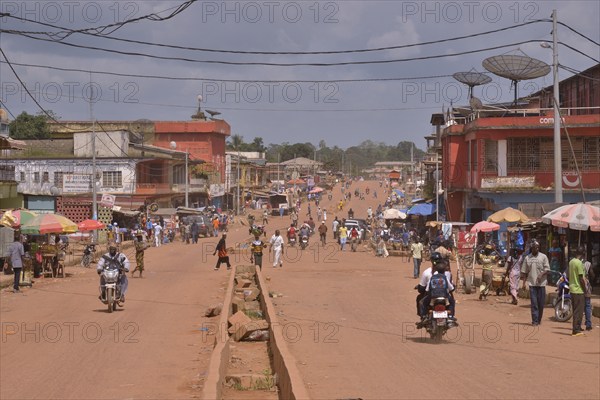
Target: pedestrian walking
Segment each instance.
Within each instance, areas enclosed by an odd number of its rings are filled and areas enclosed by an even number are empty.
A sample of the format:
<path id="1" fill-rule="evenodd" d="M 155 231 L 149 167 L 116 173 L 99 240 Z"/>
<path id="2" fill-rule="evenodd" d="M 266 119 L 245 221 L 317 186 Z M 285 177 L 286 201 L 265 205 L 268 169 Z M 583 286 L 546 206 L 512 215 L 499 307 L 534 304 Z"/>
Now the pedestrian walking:
<path id="1" fill-rule="evenodd" d="M 283 254 L 283 247 L 284 241 L 280 234 L 280 230 L 276 230 L 274 234 L 270 240 L 270 249 L 272 249 L 274 253 L 274 258 L 273 267 L 276 267 L 278 263 L 281 268 L 283 265 L 281 258 Z"/>
<path id="2" fill-rule="evenodd" d="M 192 241 L 193 244 L 197 244 L 198 242 L 199 230 L 199 226 L 195 219 L 191 225 L 190 230 Z"/>
<path id="3" fill-rule="evenodd" d="M 327 209 L 323 209 L 323 220 L 326 221 L 327 221 Z"/>
<path id="4" fill-rule="evenodd" d="M 417 237 L 411 245 L 411 253 L 413 260 L 413 278 L 418 279 L 420 275 L 420 268 L 422 260 L 423 245 L 418 237 Z"/>
<path id="5" fill-rule="evenodd" d="M 317 220 L 321 220 L 322 218 L 321 219 L 322 215 L 322 211 L 320 207 L 318 207 L 317 210 Z"/>
<path id="6" fill-rule="evenodd" d="M 595 282 L 595 276 L 592 268 L 591 267 L 591 262 L 585 260 L 584 264 L 585 276 L 585 281 L 586 287 L 584 288 L 585 304 L 585 322 L 586 330 L 589 331 L 593 329 L 592 324 L 592 306 L 591 304 L 592 286 L 591 282 Z"/>
<path id="7" fill-rule="evenodd" d="M 255 233 L 254 240 L 251 244 L 251 257 L 250 262 L 257 266 L 262 270 L 262 265 L 263 249 L 267 246 L 260 238 L 259 234 Z"/>
<path id="8" fill-rule="evenodd" d="M 547 256 L 539 251 L 539 242 L 534 240 L 531 244 L 531 253 L 525 257 L 521 271 L 521 275 L 523 279 L 523 287 L 525 287 L 525 281 L 529 287 L 531 303 L 532 326 L 537 326 L 541 323 L 546 296 L 547 276 L 550 270 L 549 262 Z"/>
<path id="9" fill-rule="evenodd" d="M 507 273 L 509 280 L 510 293 L 512 297 L 512 305 L 518 305 L 518 289 L 521 271 L 522 264 L 524 259 L 524 253 L 522 250 L 514 249 L 512 254 L 507 260 Z"/>
<path id="10" fill-rule="evenodd" d="M 212 221 L 213 232 L 213 236 L 216 237 L 218 237 L 219 231 L 219 222 L 218 217 L 215 216 Z"/>
<path id="11" fill-rule="evenodd" d="M 572 300 L 573 309 L 572 336 L 578 336 L 583 335 L 583 331 L 581 327 L 584 313 L 585 301 L 585 270 L 582 262 L 585 252 L 585 247 L 579 247 L 576 251 L 575 257 L 569 263 L 569 273 L 568 271 L 569 288 Z"/>
<path id="12" fill-rule="evenodd" d="M 318 230 L 320 237 L 320 238 L 323 248 L 326 244 L 326 234 L 328 229 L 325 223 L 325 221 L 322 221 L 321 225 L 319 226 Z"/>
<path id="13" fill-rule="evenodd" d="M 144 252 L 148 246 L 144 239 L 142 232 L 138 232 L 136 236 L 134 244 L 136 253 L 136 267 L 132 273 L 132 278 L 137 270 L 139 272 L 139 277 L 142 278 L 144 267 Z"/>
<path id="14" fill-rule="evenodd" d="M 231 266 L 226 246 L 226 239 L 227 233 L 223 233 L 222 237 L 218 243 L 213 256 L 218 253 L 218 259 L 216 265 L 214 269 L 215 271 L 219 270 L 222 263 L 226 263 L 228 271 L 231 267 Z"/>
<path id="15" fill-rule="evenodd" d="M 344 251 L 344 248 L 347 240 L 348 234 L 348 230 L 344 224 L 341 224 L 338 230 L 338 232 L 340 243 L 340 247 L 341 251 Z"/>
<path id="16" fill-rule="evenodd" d="M 23 268 L 23 264 L 22 260 L 25 254 L 23 245 L 21 242 L 20 234 L 16 231 L 14 233 L 14 238 L 13 242 L 9 244 L 8 249 L 8 257 L 10 258 L 13 271 L 14 275 L 13 288 L 13 293 L 21 293 L 19 285 L 21 274 Z"/>
<path id="17" fill-rule="evenodd" d="M 161 237 L 163 229 L 161 225 L 159 223 L 155 223 L 153 227 L 154 233 L 155 248 L 156 247 L 160 247 L 161 245 L 162 239 Z"/>
<path id="18" fill-rule="evenodd" d="M 279 209 L 280 218 L 283 218 L 285 211 L 284 207 L 282 206 L 280 206 Z"/>
<path id="19" fill-rule="evenodd" d="M 186 244 L 190 244 L 191 230 L 191 226 L 189 223 L 189 222 L 184 224 L 184 240 Z"/>
<path id="20" fill-rule="evenodd" d="M 297 227 L 298 215 L 296 211 L 297 210 L 293 210 L 290 215 L 291 221 L 292 219 L 292 224 Z"/>
<path id="21" fill-rule="evenodd" d="M 332 223 L 333 240 L 337 240 L 338 236 L 339 221 L 337 215 Z"/>
<path id="22" fill-rule="evenodd" d="M 268 215 L 268 210 L 264 209 L 266 210 L 263 210 L 263 217 L 262 221 L 263 225 L 268 225 L 268 219 L 269 213 Z"/>

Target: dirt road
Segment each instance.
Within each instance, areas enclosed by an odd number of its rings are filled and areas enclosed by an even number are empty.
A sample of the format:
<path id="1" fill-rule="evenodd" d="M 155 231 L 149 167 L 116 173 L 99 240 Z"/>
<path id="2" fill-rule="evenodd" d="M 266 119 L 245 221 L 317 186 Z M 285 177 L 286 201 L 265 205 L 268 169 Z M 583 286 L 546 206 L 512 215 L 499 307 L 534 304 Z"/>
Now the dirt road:
<path id="1" fill-rule="evenodd" d="M 551 309 L 546 307 L 542 326 L 534 328 L 530 325 L 529 300 L 522 300 L 519 306 L 510 305 L 507 298 L 490 296 L 486 302 L 480 302 L 475 295 L 458 295 L 457 315 L 461 326 L 450 331 L 444 344 L 431 344 L 425 333 L 415 329 L 415 281 L 412 277 L 412 264 L 395 257 L 377 258 L 362 247 L 358 253 L 340 252 L 334 244 L 319 250 L 313 242 L 301 257 L 295 257 L 295 250 L 288 251 L 289 262 L 282 268 L 267 270 L 270 290 L 282 293 L 284 297 L 274 299 L 283 331 L 312 397 L 317 399 L 353 398 L 376 399 L 423 398 L 524 398 L 544 399 L 557 398 L 600 398 L 600 336 L 597 328 L 583 337 L 570 337 L 571 324 L 550 321 Z M 379 192 L 379 199 L 352 200 L 350 204 L 357 216 L 364 215 L 369 204 L 374 208 L 382 200 Z M 370 189 L 380 191 L 379 186 L 371 182 Z M 333 201 L 339 201 L 340 193 L 337 188 Z M 321 205 L 333 210 L 326 200 Z"/>
<path id="2" fill-rule="evenodd" d="M 208 238 L 195 245 L 188 245 L 178 242 L 147 250 L 145 278 L 129 278 L 129 288 L 124 309 L 110 314 L 98 299 L 98 276 L 95 271 L 95 263 L 90 270 L 76 267 L 67 270 L 75 275 L 66 279 L 39 280 L 21 296 L 4 290 L 0 295 L 0 309 L 2 336 L 0 343 L 0 399 L 102 399 L 135 398 L 169 399 L 199 397 L 211 349 L 199 328 L 206 319 L 203 317 L 206 306 L 222 301 L 228 270 L 213 271 L 215 259 L 211 254 L 217 239 Z M 128 254 L 130 261 L 135 265 L 134 254 Z"/>

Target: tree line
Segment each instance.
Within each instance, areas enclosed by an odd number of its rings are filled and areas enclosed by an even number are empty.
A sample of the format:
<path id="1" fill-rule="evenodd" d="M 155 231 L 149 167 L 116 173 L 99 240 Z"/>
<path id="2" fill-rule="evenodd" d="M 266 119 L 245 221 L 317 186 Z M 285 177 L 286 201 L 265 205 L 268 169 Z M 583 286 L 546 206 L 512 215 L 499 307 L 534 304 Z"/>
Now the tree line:
<path id="1" fill-rule="evenodd" d="M 385 143 L 366 140 L 356 146 L 352 146 L 344 150 L 337 146 L 329 147 L 323 139 L 316 146 L 309 142 L 301 143 L 294 143 L 284 142 L 280 144 L 271 144 L 265 146 L 262 137 L 255 137 L 252 142 L 246 143 L 242 135 L 232 135 L 227 143 L 227 150 L 232 151 L 265 152 L 266 162 L 283 162 L 298 157 L 303 157 L 319 161 L 324 163 L 324 170 L 335 171 L 342 171 L 353 174 L 358 174 L 362 170 L 370 167 L 377 161 L 411 161 L 411 147 L 413 151 L 413 160 L 421 160 L 426 153 L 422 150 L 417 148 L 413 141 L 401 141 L 395 145 L 389 145 Z"/>

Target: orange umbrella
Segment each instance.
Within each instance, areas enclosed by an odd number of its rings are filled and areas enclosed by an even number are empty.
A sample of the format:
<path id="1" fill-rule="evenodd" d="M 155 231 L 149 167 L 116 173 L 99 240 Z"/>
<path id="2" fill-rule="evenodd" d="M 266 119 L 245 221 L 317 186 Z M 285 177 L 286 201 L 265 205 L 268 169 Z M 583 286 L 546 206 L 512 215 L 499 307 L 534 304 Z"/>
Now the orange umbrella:
<path id="1" fill-rule="evenodd" d="M 514 209 L 510 207 L 497 211 L 497 212 L 488 217 L 487 221 L 496 223 L 509 222 L 513 223 L 516 222 L 523 223 L 529 221 L 529 217 L 527 217 L 524 213 L 519 210 Z"/>
<path id="2" fill-rule="evenodd" d="M 105 224 L 99 221 L 90 219 L 87 219 L 77 224 L 78 229 L 83 232 L 87 231 L 91 231 L 105 228 Z"/>

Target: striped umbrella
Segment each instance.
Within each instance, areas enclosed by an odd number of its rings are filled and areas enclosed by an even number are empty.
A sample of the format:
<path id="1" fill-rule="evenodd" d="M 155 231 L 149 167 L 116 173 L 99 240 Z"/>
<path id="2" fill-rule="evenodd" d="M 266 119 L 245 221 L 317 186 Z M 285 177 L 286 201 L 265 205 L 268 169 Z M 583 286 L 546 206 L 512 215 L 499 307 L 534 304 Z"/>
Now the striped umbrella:
<path id="1" fill-rule="evenodd" d="M 3 217 L 4 220 L 5 216 L 10 221 L 12 216 L 12 222 L 11 226 L 14 228 L 18 227 L 27 223 L 31 220 L 37 216 L 37 214 L 31 211 L 24 209 L 16 210 L 6 211 Z"/>
<path id="2" fill-rule="evenodd" d="M 44 214 L 36 217 L 29 221 L 28 223 L 21 226 L 21 231 L 26 234 L 36 234 L 59 233 L 73 233 L 78 231 L 77 224 L 65 217 L 58 214 Z"/>
<path id="3" fill-rule="evenodd" d="M 589 229 L 596 232 L 600 232 L 600 208 L 589 204 L 581 203 L 562 206 L 548 213 L 542 217 L 542 222 L 555 226 L 564 228 L 568 228 L 581 231 L 585 231 Z"/>

